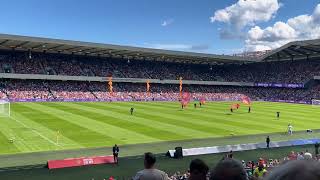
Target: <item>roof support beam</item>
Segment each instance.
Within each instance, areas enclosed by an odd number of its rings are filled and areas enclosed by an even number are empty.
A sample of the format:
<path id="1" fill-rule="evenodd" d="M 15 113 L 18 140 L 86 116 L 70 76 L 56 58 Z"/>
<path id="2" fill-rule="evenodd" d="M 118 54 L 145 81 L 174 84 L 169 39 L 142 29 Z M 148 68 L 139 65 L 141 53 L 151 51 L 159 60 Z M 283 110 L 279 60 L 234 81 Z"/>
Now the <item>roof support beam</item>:
<path id="1" fill-rule="evenodd" d="M 297 52 L 300 54 L 305 55 L 305 56 L 308 55 L 307 53 L 302 51 L 298 49 L 287 48 L 289 49 L 289 50 Z"/>
<path id="2" fill-rule="evenodd" d="M 308 46 L 319 48 L 320 48 L 320 45 L 310 44 Z"/>
<path id="3" fill-rule="evenodd" d="M 106 52 L 106 50 L 101 50 L 97 51 L 91 51 L 85 54 L 99 54 L 101 52 Z"/>
<path id="4" fill-rule="evenodd" d="M 81 50 L 82 52 L 89 51 L 96 49 L 97 48 L 89 48 Z"/>
<path id="5" fill-rule="evenodd" d="M 125 55 L 130 56 L 137 56 L 139 54 L 140 57 L 142 55 L 142 53 L 136 52 L 129 52 Z"/>
<path id="6" fill-rule="evenodd" d="M 159 56 L 160 55 L 150 54 L 141 54 L 141 56 L 153 58 L 158 58 Z"/>
<path id="7" fill-rule="evenodd" d="M 320 53 L 320 51 L 312 49 L 305 47 L 300 47 L 300 49 L 302 49 L 313 52 L 318 53 Z"/>
<path id="8" fill-rule="evenodd" d="M 21 43 L 17 45 L 16 46 L 16 47 L 20 47 L 24 45 L 29 43 L 29 41 L 26 41 Z"/>
<path id="9" fill-rule="evenodd" d="M 73 50 L 78 48 L 82 48 L 79 46 L 74 47 L 65 49 L 62 49 L 62 51 L 68 51 Z"/>
<path id="10" fill-rule="evenodd" d="M 109 55 L 107 56 L 110 57 L 111 57 L 111 54 L 108 52 L 104 52 L 106 53 L 102 53 L 101 56 Z"/>
<path id="11" fill-rule="evenodd" d="M 284 50 L 288 52 L 293 56 L 295 56 L 299 55 L 299 52 L 295 51 L 297 50 L 289 49 L 290 48 Z"/>
<path id="12" fill-rule="evenodd" d="M 102 51 L 103 53 L 102 54 L 109 53 L 109 51 L 105 49 L 103 50 L 93 51 L 89 53 L 86 54 L 100 54 Z"/>
<path id="13" fill-rule="evenodd" d="M 286 50 L 284 48 L 283 53 L 290 56 L 293 56 L 293 54 L 292 54 Z"/>
<path id="14" fill-rule="evenodd" d="M 47 44 L 45 43 L 43 44 L 41 44 L 31 47 L 31 49 L 35 49 L 38 48 L 43 47 Z"/>
<path id="15" fill-rule="evenodd" d="M 55 49 L 65 46 L 62 44 L 60 45 L 58 45 L 50 48 L 47 50 L 55 50 Z"/>
<path id="16" fill-rule="evenodd" d="M 124 50 L 110 50 L 111 52 L 109 53 L 114 54 L 115 54 L 121 55 L 126 54 L 122 52 L 126 52 L 130 53 L 130 51 Z M 120 53 L 121 54 L 119 54 L 119 53 Z"/>

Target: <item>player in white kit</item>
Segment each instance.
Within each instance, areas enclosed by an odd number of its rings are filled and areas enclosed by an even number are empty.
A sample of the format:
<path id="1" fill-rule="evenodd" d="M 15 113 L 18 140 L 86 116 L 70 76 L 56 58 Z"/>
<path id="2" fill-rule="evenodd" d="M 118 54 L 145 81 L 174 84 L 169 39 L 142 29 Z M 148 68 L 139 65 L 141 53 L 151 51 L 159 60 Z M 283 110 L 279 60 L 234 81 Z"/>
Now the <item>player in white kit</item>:
<path id="1" fill-rule="evenodd" d="M 288 126 L 288 134 L 291 135 L 292 135 L 293 131 L 293 127 L 290 123 Z"/>

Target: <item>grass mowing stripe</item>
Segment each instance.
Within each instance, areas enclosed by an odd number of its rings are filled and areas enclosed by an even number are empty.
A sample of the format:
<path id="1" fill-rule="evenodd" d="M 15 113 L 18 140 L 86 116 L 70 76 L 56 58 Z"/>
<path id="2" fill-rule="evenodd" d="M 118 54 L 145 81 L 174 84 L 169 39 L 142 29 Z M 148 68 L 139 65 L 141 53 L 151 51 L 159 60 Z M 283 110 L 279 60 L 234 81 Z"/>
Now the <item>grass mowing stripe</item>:
<path id="1" fill-rule="evenodd" d="M 12 115 L 10 118 L 11 119 L 15 120 L 15 121 L 23 126 L 23 127 L 31 129 L 32 132 L 36 134 L 40 137 L 52 144 L 57 146 L 60 147 L 61 147 L 60 145 L 53 141 L 48 138 L 39 132 L 35 129 L 30 127 L 21 121 L 17 119 Z"/>
<path id="2" fill-rule="evenodd" d="M 304 113 L 304 109 L 301 109 L 300 107 L 299 111 L 297 110 L 291 110 L 286 109 L 281 111 L 280 118 L 278 119 L 274 117 L 276 116 L 272 113 L 271 115 L 262 109 L 258 111 L 255 111 L 255 114 L 257 114 L 264 118 L 266 117 L 270 117 L 270 119 L 277 119 L 277 123 L 287 125 L 290 123 L 294 123 L 295 128 L 296 127 L 299 127 L 299 129 L 303 129 L 312 127 L 313 128 L 320 128 L 319 123 L 319 118 L 320 116 L 315 113 Z M 305 123 L 307 119 L 308 123 Z"/>
<path id="3" fill-rule="evenodd" d="M 90 117 L 95 116 L 96 120 L 106 123 L 111 125 L 118 126 L 129 131 L 133 131 L 140 134 L 144 136 L 155 141 L 163 140 L 167 140 L 171 138 L 174 135 L 167 131 L 165 131 L 159 128 L 155 128 L 148 126 L 143 125 L 138 123 L 134 121 L 127 121 L 123 119 L 117 118 L 117 116 L 112 116 L 108 114 L 102 114 L 98 112 L 97 113 L 95 109 L 89 109 L 88 106 L 83 106 L 79 107 L 74 104 L 69 104 L 71 105 L 60 105 L 56 108 L 67 109 L 68 112 L 80 113 L 78 114 L 86 117 Z M 132 118 L 131 114 L 129 118 Z"/>
<path id="4" fill-rule="evenodd" d="M 198 121 L 208 121 L 210 118 L 210 122 L 215 123 L 220 123 L 219 127 L 220 126 L 223 127 L 223 126 L 227 127 L 224 129 L 235 129 L 235 128 L 239 131 L 248 132 L 246 131 L 251 130 L 247 128 L 255 127 L 255 129 L 257 129 L 255 125 L 249 124 L 250 123 L 245 124 L 246 122 L 244 121 L 240 122 L 232 121 L 234 122 L 228 121 L 229 119 L 226 120 L 225 117 L 223 119 L 218 117 L 220 116 L 218 115 L 213 116 L 210 114 L 206 114 L 194 111 L 198 109 L 190 109 L 192 108 L 182 111 L 183 115 L 191 115 L 195 117 L 193 118 L 197 118 Z M 254 133 L 260 133 L 264 131 L 262 131 L 257 131 Z M 161 109 L 161 107 L 154 107 L 154 106 L 151 108 L 156 108 Z M 219 119 L 224 120 L 222 121 L 224 122 L 219 121 Z M 227 118 L 229 118 L 228 116 Z"/>
<path id="5" fill-rule="evenodd" d="M 62 139 L 64 140 L 70 138 L 71 144 L 69 141 L 65 143 L 69 145 L 73 145 L 81 146 L 77 143 L 83 144 L 82 143 L 88 144 L 87 138 L 90 139 L 98 139 L 96 140 L 102 139 L 106 140 L 108 137 L 95 132 L 77 125 L 64 120 L 64 119 L 60 118 L 55 115 L 49 114 L 45 112 L 43 112 L 38 109 L 33 109 L 28 106 L 28 104 L 23 104 L 25 105 L 21 105 L 20 109 L 23 108 L 22 110 L 29 112 L 28 116 L 29 115 L 33 117 L 37 115 L 42 118 L 34 118 L 33 120 L 37 122 L 46 126 L 54 131 L 55 131 L 59 130 L 63 136 L 67 137 Z M 86 137 L 85 139 L 84 136 Z"/>
<path id="6" fill-rule="evenodd" d="M 173 111 L 171 110 L 167 112 L 163 109 L 159 111 L 160 110 L 155 110 L 149 107 L 150 106 L 145 106 L 141 104 L 138 106 L 151 111 L 143 111 L 138 113 L 138 115 L 141 114 L 146 114 L 151 118 L 155 118 L 153 117 L 159 118 L 160 116 L 160 121 L 164 121 L 164 122 L 176 124 L 180 126 L 184 126 L 188 128 L 206 132 L 211 133 L 211 137 L 215 136 L 228 135 L 232 133 L 234 132 L 228 129 L 224 128 L 220 126 L 220 127 L 215 124 L 211 122 L 206 121 L 202 121 L 199 117 L 193 118 L 191 119 L 190 117 L 186 118 L 185 114 L 181 114 L 179 113 L 184 113 L 179 110 Z M 129 107 L 133 104 L 128 104 L 127 107 Z M 124 106 L 124 104 L 121 105 Z M 156 112 L 161 112 L 159 113 Z"/>
<path id="7" fill-rule="evenodd" d="M 317 129 L 320 128 L 318 119 L 317 121 L 316 118 L 317 117 L 310 117 L 302 116 L 298 117 L 293 115 L 284 115 L 286 116 L 281 115 L 281 116 L 279 119 L 271 117 L 270 118 L 269 120 L 265 118 L 267 117 L 262 115 L 264 114 L 262 113 L 259 114 L 262 116 L 257 116 L 256 119 L 259 119 L 267 124 L 273 125 L 280 125 L 284 128 L 286 128 L 289 123 L 293 125 L 295 125 L 294 126 L 296 130 L 300 129 L 304 129 L 312 127 Z M 308 121 L 308 123 L 304 123 L 307 121 Z M 297 127 L 298 129 L 296 129 Z"/>
<path id="8" fill-rule="evenodd" d="M 216 130 L 220 130 L 216 132 L 223 130 L 221 129 L 208 126 L 211 125 L 208 123 L 204 125 L 203 125 L 199 123 L 193 123 L 193 120 L 172 114 L 166 113 L 166 111 L 164 110 L 160 112 L 151 110 L 150 108 L 146 107 L 145 111 L 139 111 L 134 113 L 134 116 L 139 117 L 147 117 L 152 120 L 160 122 L 164 122 L 168 124 L 177 125 L 187 128 L 191 129 L 194 131 L 198 131 L 194 134 L 197 136 L 206 137 L 210 137 L 217 136 L 216 133 L 212 133 Z M 119 113 L 125 113 L 128 109 L 130 106 L 131 108 L 130 104 L 122 104 L 122 106 L 115 105 L 109 106 L 107 104 L 103 104 L 99 103 L 100 104 L 94 104 L 94 107 L 100 109 L 105 109 L 107 108 Z"/>
<path id="9" fill-rule="evenodd" d="M 10 139 L 14 139 L 14 143 L 12 143 L 16 146 L 19 151 L 24 152 L 28 152 L 35 151 L 38 149 L 35 144 L 29 144 L 31 143 L 27 142 L 31 140 L 27 138 L 30 137 L 30 131 L 27 129 L 21 126 L 21 125 L 14 121 L 9 118 L 5 118 L 1 123 L 0 130 L 1 131 L 3 135 L 5 135 L 8 140 Z"/>
<path id="10" fill-rule="evenodd" d="M 9 141 L 8 137 L 4 134 L 2 133 L 4 132 L 0 131 L 0 142 L 1 146 L 0 150 L 0 154 L 15 153 L 19 152 L 19 150 L 15 145 L 15 144 L 9 142 Z M 0 124 L 1 122 L 3 120 L 0 120 Z"/>
<path id="11" fill-rule="evenodd" d="M 194 138 L 195 137 L 199 136 L 206 137 L 201 135 L 205 132 L 207 137 L 211 137 L 224 135 L 226 134 L 220 132 L 228 131 L 229 130 L 214 127 L 209 123 L 192 123 L 196 121 L 191 119 L 173 114 L 176 111 L 169 110 L 171 111 L 166 111 L 166 109 L 162 109 L 162 111 L 152 110 L 152 107 L 148 106 L 144 106 L 143 108 L 136 108 L 135 116 L 138 116 L 147 117 L 151 119 L 170 124 L 177 125 L 198 131 L 193 134 Z M 99 106 L 99 109 L 103 109 L 108 108 L 121 113 L 125 112 L 131 107 L 136 107 L 136 105 L 128 102 L 129 103 L 122 103 L 118 105 L 112 104 L 110 107 L 108 103 L 99 103 L 95 104 L 95 106 Z M 142 106 L 140 102 L 139 101 L 139 106 Z M 120 112 L 119 109 L 123 109 Z"/>
<path id="12" fill-rule="evenodd" d="M 235 124 L 233 125 L 242 126 L 243 123 L 246 127 L 253 129 L 262 129 L 260 130 L 267 129 L 282 129 L 287 127 L 276 124 L 270 124 L 265 122 L 271 122 L 266 120 L 264 116 L 262 116 L 264 121 L 257 121 L 260 117 L 255 115 L 257 114 L 255 113 L 250 113 L 244 112 L 240 110 L 233 112 L 235 113 L 230 113 L 222 114 L 220 111 L 211 113 L 212 110 L 207 111 L 203 112 L 195 111 L 187 111 L 186 113 L 190 116 L 208 116 L 208 114 L 215 114 L 217 118 L 214 120 L 218 120 L 220 119 L 222 123 L 228 123 L 228 121 L 231 121 Z M 227 114 L 232 114 L 227 116 L 229 117 L 223 117 Z M 222 117 L 222 120 L 221 118 L 217 117 Z"/>
<path id="13" fill-rule="evenodd" d="M 134 104 L 136 103 L 132 103 L 128 102 L 130 103 L 118 103 L 122 105 L 122 106 L 135 107 L 142 107 L 144 108 L 140 108 L 145 110 L 149 107 L 146 107 L 139 102 L 140 103 Z M 230 133 L 225 133 L 229 131 L 228 130 L 227 128 L 223 129 L 222 128 L 223 135 L 230 135 Z M 200 118 L 200 120 L 196 119 L 193 119 L 193 121 L 198 123 L 198 125 L 200 124 L 201 120 Z M 188 123 L 188 118 L 185 118 L 185 113 L 184 115 L 184 119 L 186 119 L 185 121 L 180 124 L 187 123 Z M 98 105 L 98 104 L 103 106 L 103 105 L 107 106 L 107 103 L 98 103 L 94 105 Z M 161 109 L 159 107 L 156 108 L 160 109 L 159 111 L 164 112 L 165 112 L 164 108 L 161 108 Z M 211 124 L 211 125 L 213 124 L 212 120 L 211 122 L 207 122 L 207 124 Z M 152 112 L 153 114 L 158 110 L 153 110 Z M 116 105 L 112 104 L 112 108 L 113 107 Z M 214 128 L 213 127 L 212 132 L 214 132 Z M 171 109 L 172 112 L 176 112 L 176 110 L 172 111 Z M 154 108 L 154 106 L 153 106 L 149 108 Z M 219 125 L 223 127 L 223 124 Z M 149 112 L 147 111 L 142 111 L 145 112 Z M 109 105 L 108 108 L 110 108 Z M 108 107 L 103 107 L 106 108 Z M 176 116 L 175 118 L 177 118 Z"/>
<path id="14" fill-rule="evenodd" d="M 112 138 L 113 140 L 111 144 L 107 142 L 105 143 L 110 146 L 116 143 L 119 144 L 124 144 L 148 142 L 152 142 L 158 139 L 153 139 L 151 138 L 138 133 L 132 132 L 134 131 L 129 131 L 120 127 L 104 123 L 97 120 L 93 117 L 90 118 L 83 116 L 58 109 L 60 103 L 41 103 L 40 107 L 41 106 L 46 109 L 51 113 L 57 114 L 61 114 L 61 118 L 63 118 L 66 120 L 84 127 L 84 128 L 88 128 L 102 134 Z"/>
<path id="15" fill-rule="evenodd" d="M 292 120 L 284 122 L 283 123 L 283 119 L 280 123 L 282 123 L 278 125 L 278 121 L 277 123 L 273 123 L 274 118 L 273 114 L 272 112 L 271 120 L 258 122 L 257 119 L 261 118 L 265 118 L 263 116 L 259 117 L 255 117 L 255 119 L 246 118 L 246 121 L 242 121 L 242 123 L 246 123 L 247 120 L 248 121 L 248 125 L 252 128 L 262 128 L 263 130 L 263 126 L 267 129 L 278 129 L 278 131 L 286 130 L 286 128 L 287 124 L 291 121 L 292 123 Z M 300 121 L 294 122 L 298 125 L 297 130 L 300 129 L 304 129 L 312 127 L 313 123 L 310 122 L 313 118 L 308 117 L 310 124 L 306 125 L 305 124 L 304 122 Z M 158 107 L 156 108 L 162 107 L 174 104 L 171 107 L 177 108 L 176 103 L 161 103 L 161 104 L 153 106 L 151 107 Z M 225 111 L 228 107 L 219 107 L 223 104 L 226 105 L 229 103 L 220 103 L 219 104 L 218 108 L 215 106 L 213 106 L 215 111 L 217 109 Z M 264 107 L 263 110 L 253 111 L 262 113 L 266 116 L 266 110 L 271 110 L 269 109 Z M 214 104 L 215 105 L 219 103 L 217 103 L 210 103 L 204 107 L 207 109 L 214 109 L 210 105 L 210 104 Z M 133 103 L 133 105 L 138 106 L 146 104 L 148 104 L 144 102 L 141 102 L 137 103 Z M 191 110 L 192 112 L 188 115 L 193 116 L 195 111 L 192 111 L 193 107 Z M 254 103 L 257 105 L 261 104 L 263 106 L 267 103 Z M 301 110 L 301 106 L 293 106 L 299 108 L 299 110 Z M 281 104 L 282 106 L 285 105 L 287 106 L 289 104 Z M 318 120 L 313 122 L 318 123 Z M 276 110 L 272 111 L 276 113 Z M 251 126 L 255 124 L 257 126 Z M 306 107 L 311 107 L 309 106 L 303 106 Z M 296 113 L 298 111 L 294 111 Z M 207 114 L 210 112 L 206 112 Z M 207 108 L 208 106 L 209 105 L 209 108 Z M 291 107 L 290 104 L 289 107 Z M 273 106 L 275 105 L 274 103 Z M 279 109 L 278 107 L 277 110 Z M 291 113 L 292 114 L 293 110 Z M 272 124 L 269 123 L 271 122 Z"/>
<path id="16" fill-rule="evenodd" d="M 232 124 L 228 126 L 225 121 L 222 122 L 210 120 L 211 121 L 205 120 L 203 119 L 205 118 L 198 118 L 202 116 L 198 116 L 191 120 L 194 122 L 198 122 L 196 123 L 201 124 L 201 122 L 206 122 L 206 124 L 214 125 L 215 126 L 220 128 L 220 132 L 224 133 L 220 135 L 224 135 L 237 134 L 239 133 L 242 134 L 248 132 L 249 129 L 245 128 L 242 128 L 242 132 L 239 132 L 240 127 L 238 126 L 233 126 Z M 127 106 L 131 107 L 131 106 L 135 107 L 139 106 L 145 108 L 143 109 L 150 107 L 142 105 L 142 103 L 136 103 L 138 104 L 127 102 L 129 103 L 118 103 L 121 104 L 123 106 Z M 170 116 L 173 112 L 186 113 L 184 112 L 189 112 L 189 110 L 184 111 L 180 112 L 182 111 L 172 110 L 171 108 L 170 113 L 171 113 Z M 164 112 L 164 108 L 151 106 L 150 109 L 153 108 L 160 110 L 162 111 L 160 112 Z M 215 131 L 214 127 L 212 130 L 212 133 L 216 132 Z M 228 131 L 231 129 L 234 129 L 237 128 L 237 130 Z M 185 117 L 186 117 L 186 114 L 181 114 Z M 103 103 L 97 103 L 100 105 Z M 189 119 L 190 117 L 186 118 L 184 119 Z M 187 120 L 185 120 L 185 123 L 187 123 Z M 113 103 L 112 106 L 114 106 Z M 211 117 L 210 117 L 211 119 L 213 118 Z M 206 119 L 208 118 L 207 116 Z M 107 104 L 106 102 L 105 104 Z M 153 110 L 152 112 L 154 112 Z M 222 132 L 221 130 L 222 128 Z M 218 130 L 217 132 L 219 132 Z M 260 131 L 259 133 L 261 133 Z"/>
<path id="17" fill-rule="evenodd" d="M 264 123 L 258 122 L 259 123 L 260 123 L 258 127 L 267 126 L 266 128 L 276 128 L 280 130 L 285 130 L 288 123 L 294 123 L 296 128 L 296 130 L 301 130 L 306 129 L 311 127 L 315 128 L 316 127 L 320 127 L 316 125 L 318 125 L 319 119 L 318 121 L 319 116 L 317 116 L 320 112 L 316 112 L 312 111 L 313 116 L 308 116 L 308 119 L 309 123 L 307 124 L 303 121 L 295 120 L 293 119 L 301 119 L 303 120 L 305 115 L 306 115 L 305 110 L 306 107 L 310 111 L 311 111 L 310 106 L 306 105 L 298 105 L 282 103 L 277 104 L 272 102 L 272 106 L 266 106 L 267 103 L 254 103 L 258 107 L 257 109 L 253 108 L 254 109 L 252 113 L 256 114 L 261 114 L 261 116 L 255 116 L 255 120 L 253 119 L 248 118 L 245 120 L 251 123 L 249 124 L 256 124 L 256 119 L 260 119 L 263 120 L 268 115 L 270 116 L 271 121 L 264 121 Z M 281 116 L 283 116 L 281 121 L 273 121 L 276 120 L 275 116 L 275 112 L 282 108 L 283 111 Z M 221 108 L 214 106 L 214 109 L 224 110 L 224 111 L 228 109 L 225 107 Z M 212 104 L 216 105 L 218 103 L 209 103 L 204 107 L 208 107 L 208 104 L 210 109 L 213 107 L 209 105 Z M 166 106 L 173 103 L 165 103 Z M 284 105 L 289 108 L 283 109 Z M 241 106 L 240 110 L 244 109 Z M 258 105 L 262 105 L 264 106 L 260 107 Z M 228 103 L 224 103 L 225 106 Z M 287 121 L 286 119 L 291 119 Z M 295 108 L 296 109 L 291 109 L 291 108 Z M 164 105 L 160 105 L 158 106 L 162 106 Z M 305 108 L 301 108 L 301 106 L 303 107 Z M 221 103 L 218 104 L 221 105 Z M 300 110 L 303 109 L 303 111 Z M 269 108 L 264 108 L 267 107 Z M 270 109 L 273 108 L 275 109 Z M 271 122 L 272 124 L 269 123 Z M 279 127 L 274 127 L 277 126 Z"/>
<path id="18" fill-rule="evenodd" d="M 262 112 L 261 116 L 257 116 L 257 114 L 255 110 L 253 113 L 247 114 L 249 113 L 244 112 L 240 114 L 237 114 L 238 112 L 233 113 L 232 115 L 243 116 L 245 116 L 246 119 L 245 121 L 241 120 L 241 122 L 246 123 L 246 121 L 250 124 L 256 124 L 257 126 L 253 128 L 256 128 L 262 127 L 269 128 L 275 128 L 275 126 L 278 126 L 277 130 L 278 129 L 286 129 L 287 126 L 290 121 L 282 122 L 284 121 L 278 121 L 273 118 L 274 117 L 273 114 L 270 117 L 271 120 L 266 120 L 269 119 L 265 117 L 268 117 L 267 114 Z M 305 124 L 303 121 L 298 121 L 298 123 Z M 261 119 L 263 121 L 256 121 L 257 119 Z M 254 118 L 250 118 L 250 116 L 249 115 L 254 116 Z M 197 113 L 199 112 L 194 113 L 192 112 L 193 115 Z M 301 129 L 305 128 L 306 127 L 301 127 Z M 239 117 L 237 118 L 241 119 L 243 118 Z M 286 125 L 279 125 L 281 124 L 285 124 Z M 270 127 L 265 127 L 267 126 L 269 126 Z M 271 122 L 272 124 L 269 123 Z M 207 112 L 206 114 L 208 114 Z M 282 119 L 284 119 L 283 117 Z M 279 122 L 280 124 L 278 124 Z M 241 112 L 241 109 L 240 110 Z"/>
<path id="19" fill-rule="evenodd" d="M 107 115 L 105 116 L 111 115 L 114 117 L 118 117 L 122 119 L 122 120 L 129 121 L 133 122 L 140 126 L 146 126 L 146 128 L 155 128 L 156 131 L 162 131 L 167 137 L 172 139 L 172 137 L 180 138 L 183 139 L 190 135 L 185 135 L 188 133 L 177 133 L 179 132 L 172 130 L 175 129 L 180 129 L 187 130 L 182 127 L 176 127 L 176 125 L 172 125 L 155 121 L 151 119 L 147 119 L 147 117 L 140 117 L 126 113 L 120 113 L 117 111 L 110 111 L 110 108 L 105 108 L 109 110 L 97 108 L 96 104 L 80 103 L 82 104 L 76 104 L 80 106 L 84 106 L 91 109 L 96 112 L 102 115 Z M 157 132 L 152 132 L 155 133 Z"/>
<path id="20" fill-rule="evenodd" d="M 43 112 L 47 113 L 51 115 L 56 116 L 63 120 L 81 127 L 84 128 L 90 129 L 90 130 L 105 136 L 106 138 L 106 143 L 108 143 L 112 144 L 117 142 L 122 143 L 122 141 L 120 140 L 118 135 L 122 133 L 117 133 L 118 128 L 116 127 L 108 126 L 102 123 L 90 118 L 88 118 L 71 113 L 64 111 L 51 107 L 45 106 L 45 103 L 32 103 L 29 107 L 35 110 L 39 110 Z"/>
<path id="21" fill-rule="evenodd" d="M 180 116 L 175 115 L 165 111 L 160 111 L 153 110 L 149 107 L 148 111 L 139 111 L 134 115 L 139 117 L 142 116 L 147 117 L 153 120 L 159 121 L 160 122 L 164 122 L 168 124 L 176 125 L 186 128 L 194 130 L 192 131 L 196 131 L 198 132 L 194 132 L 194 137 L 200 136 L 203 137 L 213 137 L 218 136 L 225 135 L 225 132 L 228 132 L 228 130 L 213 125 L 213 124 L 206 122 L 201 122 L 194 119 L 187 118 Z"/>
<path id="22" fill-rule="evenodd" d="M 193 136 L 189 134 L 194 132 L 192 131 L 194 130 L 177 126 L 150 120 L 145 117 L 139 117 L 133 116 L 133 121 L 142 125 L 146 125 L 150 127 L 158 127 L 164 129 L 165 129 L 175 136 L 183 138 L 189 138 Z M 128 120 L 125 118 L 129 115 L 124 115 L 124 114 L 108 110 L 103 110 L 94 108 L 98 113 L 107 115 L 109 114 L 113 116 L 116 116 L 124 120 Z M 76 105 L 79 106 L 86 106 L 86 105 L 82 103 L 80 103 Z M 87 106 L 89 109 L 90 107 Z"/>
<path id="23" fill-rule="evenodd" d="M 73 124 L 64 121 L 55 116 L 49 115 L 51 114 L 44 113 L 38 110 L 35 110 L 31 108 L 26 104 L 15 104 L 15 108 L 18 108 L 20 111 L 20 113 L 15 113 L 16 119 L 23 119 L 25 123 L 28 123 L 30 127 L 36 128 L 39 132 L 47 134 L 48 138 L 55 142 L 57 141 L 57 135 L 59 136 L 58 138 L 58 142 L 60 149 L 63 145 L 63 147 L 68 146 L 65 148 L 79 148 L 83 147 L 75 141 L 68 138 L 66 135 L 72 134 L 77 135 L 73 138 L 76 140 L 80 138 L 78 134 L 74 134 L 71 130 L 84 130 L 84 129 Z M 57 134 L 58 130 L 61 133 Z M 93 133 L 95 132 L 91 132 L 89 133 Z M 67 132 L 72 132 L 70 133 Z"/>

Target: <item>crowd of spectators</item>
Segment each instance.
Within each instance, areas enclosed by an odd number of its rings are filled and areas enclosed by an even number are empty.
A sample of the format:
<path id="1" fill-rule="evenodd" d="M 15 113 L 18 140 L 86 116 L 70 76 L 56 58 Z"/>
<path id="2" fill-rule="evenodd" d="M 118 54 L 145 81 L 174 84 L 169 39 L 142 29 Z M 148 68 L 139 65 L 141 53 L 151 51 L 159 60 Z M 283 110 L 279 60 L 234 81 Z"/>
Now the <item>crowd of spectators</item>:
<path id="1" fill-rule="evenodd" d="M 316 60 L 307 60 L 285 61 L 267 62 L 243 64 L 232 64 L 214 65 L 194 64 L 174 63 L 158 61 L 136 60 L 121 59 L 94 57 L 56 54 L 34 53 L 31 55 L 27 52 L 19 52 L 7 54 L 0 52 L 0 72 L 22 73 L 25 74 L 52 74 L 76 76 L 103 76 L 101 77 L 111 76 L 121 78 L 141 78 L 164 79 L 177 79 L 180 77 L 189 80 L 226 81 L 227 82 L 256 82 L 279 83 L 303 83 L 313 77 L 320 74 L 320 62 Z M 52 69 L 51 73 L 47 71 Z M 8 68 L 13 70 L 8 70 Z"/>
<path id="2" fill-rule="evenodd" d="M 86 82 L 65 82 L 67 81 L 61 82 L 53 81 L 49 81 L 47 84 L 48 89 L 49 89 L 56 99 L 64 100 L 67 99 L 94 99 L 96 98 L 92 92 L 90 90 L 89 92 L 88 86 Z"/>
<path id="3" fill-rule="evenodd" d="M 27 83 L 23 81 L 14 81 L 14 83 L 9 83 L 3 82 L 1 85 L 1 98 L 5 99 L 9 97 L 12 101 L 19 99 L 52 99 L 53 97 L 51 93 L 49 92 L 45 82 L 37 81 L 28 81 L 28 83 Z"/>
<path id="4" fill-rule="evenodd" d="M 65 100 L 80 99 L 112 101 L 130 101 L 134 100 L 139 101 L 159 101 L 163 100 L 172 101 L 178 101 L 180 96 L 179 89 L 179 85 L 171 84 L 150 84 L 150 91 L 146 93 L 146 84 L 136 83 L 113 83 L 113 92 L 109 93 L 109 85 L 105 82 L 60 81 L 25 80 L 9 80 L 7 81 L 2 81 L 1 88 L 0 98 L 4 99 L 8 98 L 12 100 L 21 99 L 40 99 L 45 100 L 50 99 Z M 305 101 L 309 102 L 313 99 L 320 99 L 320 85 L 317 85 L 310 89 L 300 88 L 285 88 L 247 87 L 225 86 L 186 85 L 183 85 L 183 93 L 189 93 L 192 100 L 198 100 L 203 99 L 209 101 L 225 100 L 236 101 L 247 95 L 252 100 L 260 100 L 277 101 L 281 100 L 298 102 L 299 101 Z"/>
<path id="5" fill-rule="evenodd" d="M 272 180 L 276 179 L 283 180 L 305 179 L 315 180 L 320 178 L 320 160 L 318 155 L 313 156 L 307 149 L 305 152 L 296 153 L 292 151 L 285 157 L 279 160 L 275 159 L 260 158 L 255 161 L 241 161 L 234 159 L 233 155 L 228 154 L 210 170 L 208 166 L 204 161 L 197 159 L 192 160 L 187 171 L 183 172 L 176 172 L 169 176 L 166 172 L 156 169 L 156 157 L 151 153 L 146 153 L 144 160 L 144 169 L 138 172 L 133 176 L 132 180 L 199 180 L 250 180 L 248 179 L 256 180 L 263 179 Z"/>

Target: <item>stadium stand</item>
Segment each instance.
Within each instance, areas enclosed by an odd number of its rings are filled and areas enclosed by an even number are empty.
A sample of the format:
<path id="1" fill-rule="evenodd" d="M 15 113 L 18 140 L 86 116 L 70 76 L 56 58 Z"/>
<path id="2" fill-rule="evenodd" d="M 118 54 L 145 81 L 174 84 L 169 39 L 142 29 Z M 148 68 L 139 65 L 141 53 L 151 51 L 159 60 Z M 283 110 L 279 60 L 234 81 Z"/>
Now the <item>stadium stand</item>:
<path id="1" fill-rule="evenodd" d="M 100 76 L 104 77 L 109 76 L 125 78 L 177 79 L 182 76 L 184 79 L 217 81 L 226 82 L 256 82 L 279 83 L 302 83 L 319 74 L 320 64 L 318 61 L 289 61 L 241 64 L 214 65 L 210 66 L 206 65 L 184 64 L 135 60 L 127 61 L 123 59 L 105 59 L 90 57 L 50 54 L 33 53 L 32 58 L 29 57 L 28 52 L 9 53 L 2 50 L 0 58 L 1 72 L 7 73 L 30 74 L 64 75 L 75 76 Z M 80 99 L 105 100 L 110 101 L 111 97 L 106 83 L 98 82 L 80 82 L 42 81 L 36 80 L 32 81 L 14 80 L 7 80 L 3 85 L 1 98 L 8 98 L 12 100 L 23 99 L 54 99 L 58 100 L 69 99 Z M 184 85 L 184 91 L 203 93 L 212 93 L 208 96 L 211 100 L 215 93 L 223 93 L 242 94 L 250 97 L 254 100 L 265 100 L 276 101 L 280 100 L 293 101 L 309 101 L 313 98 L 319 98 L 319 85 L 309 89 L 278 88 L 254 87 L 210 86 Z M 141 92 L 145 92 L 145 84 L 117 83 L 115 87 L 114 99 L 123 99 L 123 97 L 131 97 L 135 99 L 143 100 Z M 157 84 L 152 84 L 152 94 L 146 99 L 176 99 L 177 95 L 172 93 L 179 91 L 178 86 Z M 197 96 L 205 96 L 201 94 Z"/>
<path id="2" fill-rule="evenodd" d="M 165 100 L 178 100 L 179 96 L 179 86 L 170 84 L 154 84 L 152 85 L 150 94 L 146 93 L 146 89 L 145 84 L 127 83 L 115 83 L 114 88 L 114 93 L 110 94 L 107 83 L 103 82 L 84 82 L 62 81 L 23 80 L 8 80 L 2 82 L 1 90 L 2 94 L 0 97 L 4 99 L 8 98 L 12 101 L 27 100 L 50 100 L 65 101 L 73 99 L 84 100 L 92 100 L 121 101 L 136 100 L 140 101 Z M 260 100 L 277 101 L 281 100 L 292 101 L 311 101 L 312 98 L 319 98 L 319 92 L 320 85 L 310 89 L 282 88 L 260 87 L 245 87 L 223 86 L 186 85 L 185 84 L 184 91 L 192 93 L 192 98 L 198 100 L 202 97 L 206 97 L 207 100 L 238 100 L 237 98 L 244 96 L 249 96 L 253 100 Z"/>
<path id="3" fill-rule="evenodd" d="M 27 52 L 23 53 L 18 53 L 10 56 L 0 52 L 1 60 L 1 72 L 28 74 L 39 74 L 79 76 L 97 76 L 104 77 L 111 76 L 121 78 L 138 78 L 161 79 L 177 79 L 182 76 L 185 80 L 215 81 L 238 82 L 257 82 L 280 83 L 303 83 L 315 76 L 320 75 L 320 61 L 299 60 L 293 61 L 267 62 L 244 64 L 230 64 L 218 65 L 188 64 L 134 60 L 128 61 L 124 59 L 106 58 L 98 58 L 78 56 L 46 54 L 41 54 L 33 53 L 31 60 Z"/>

